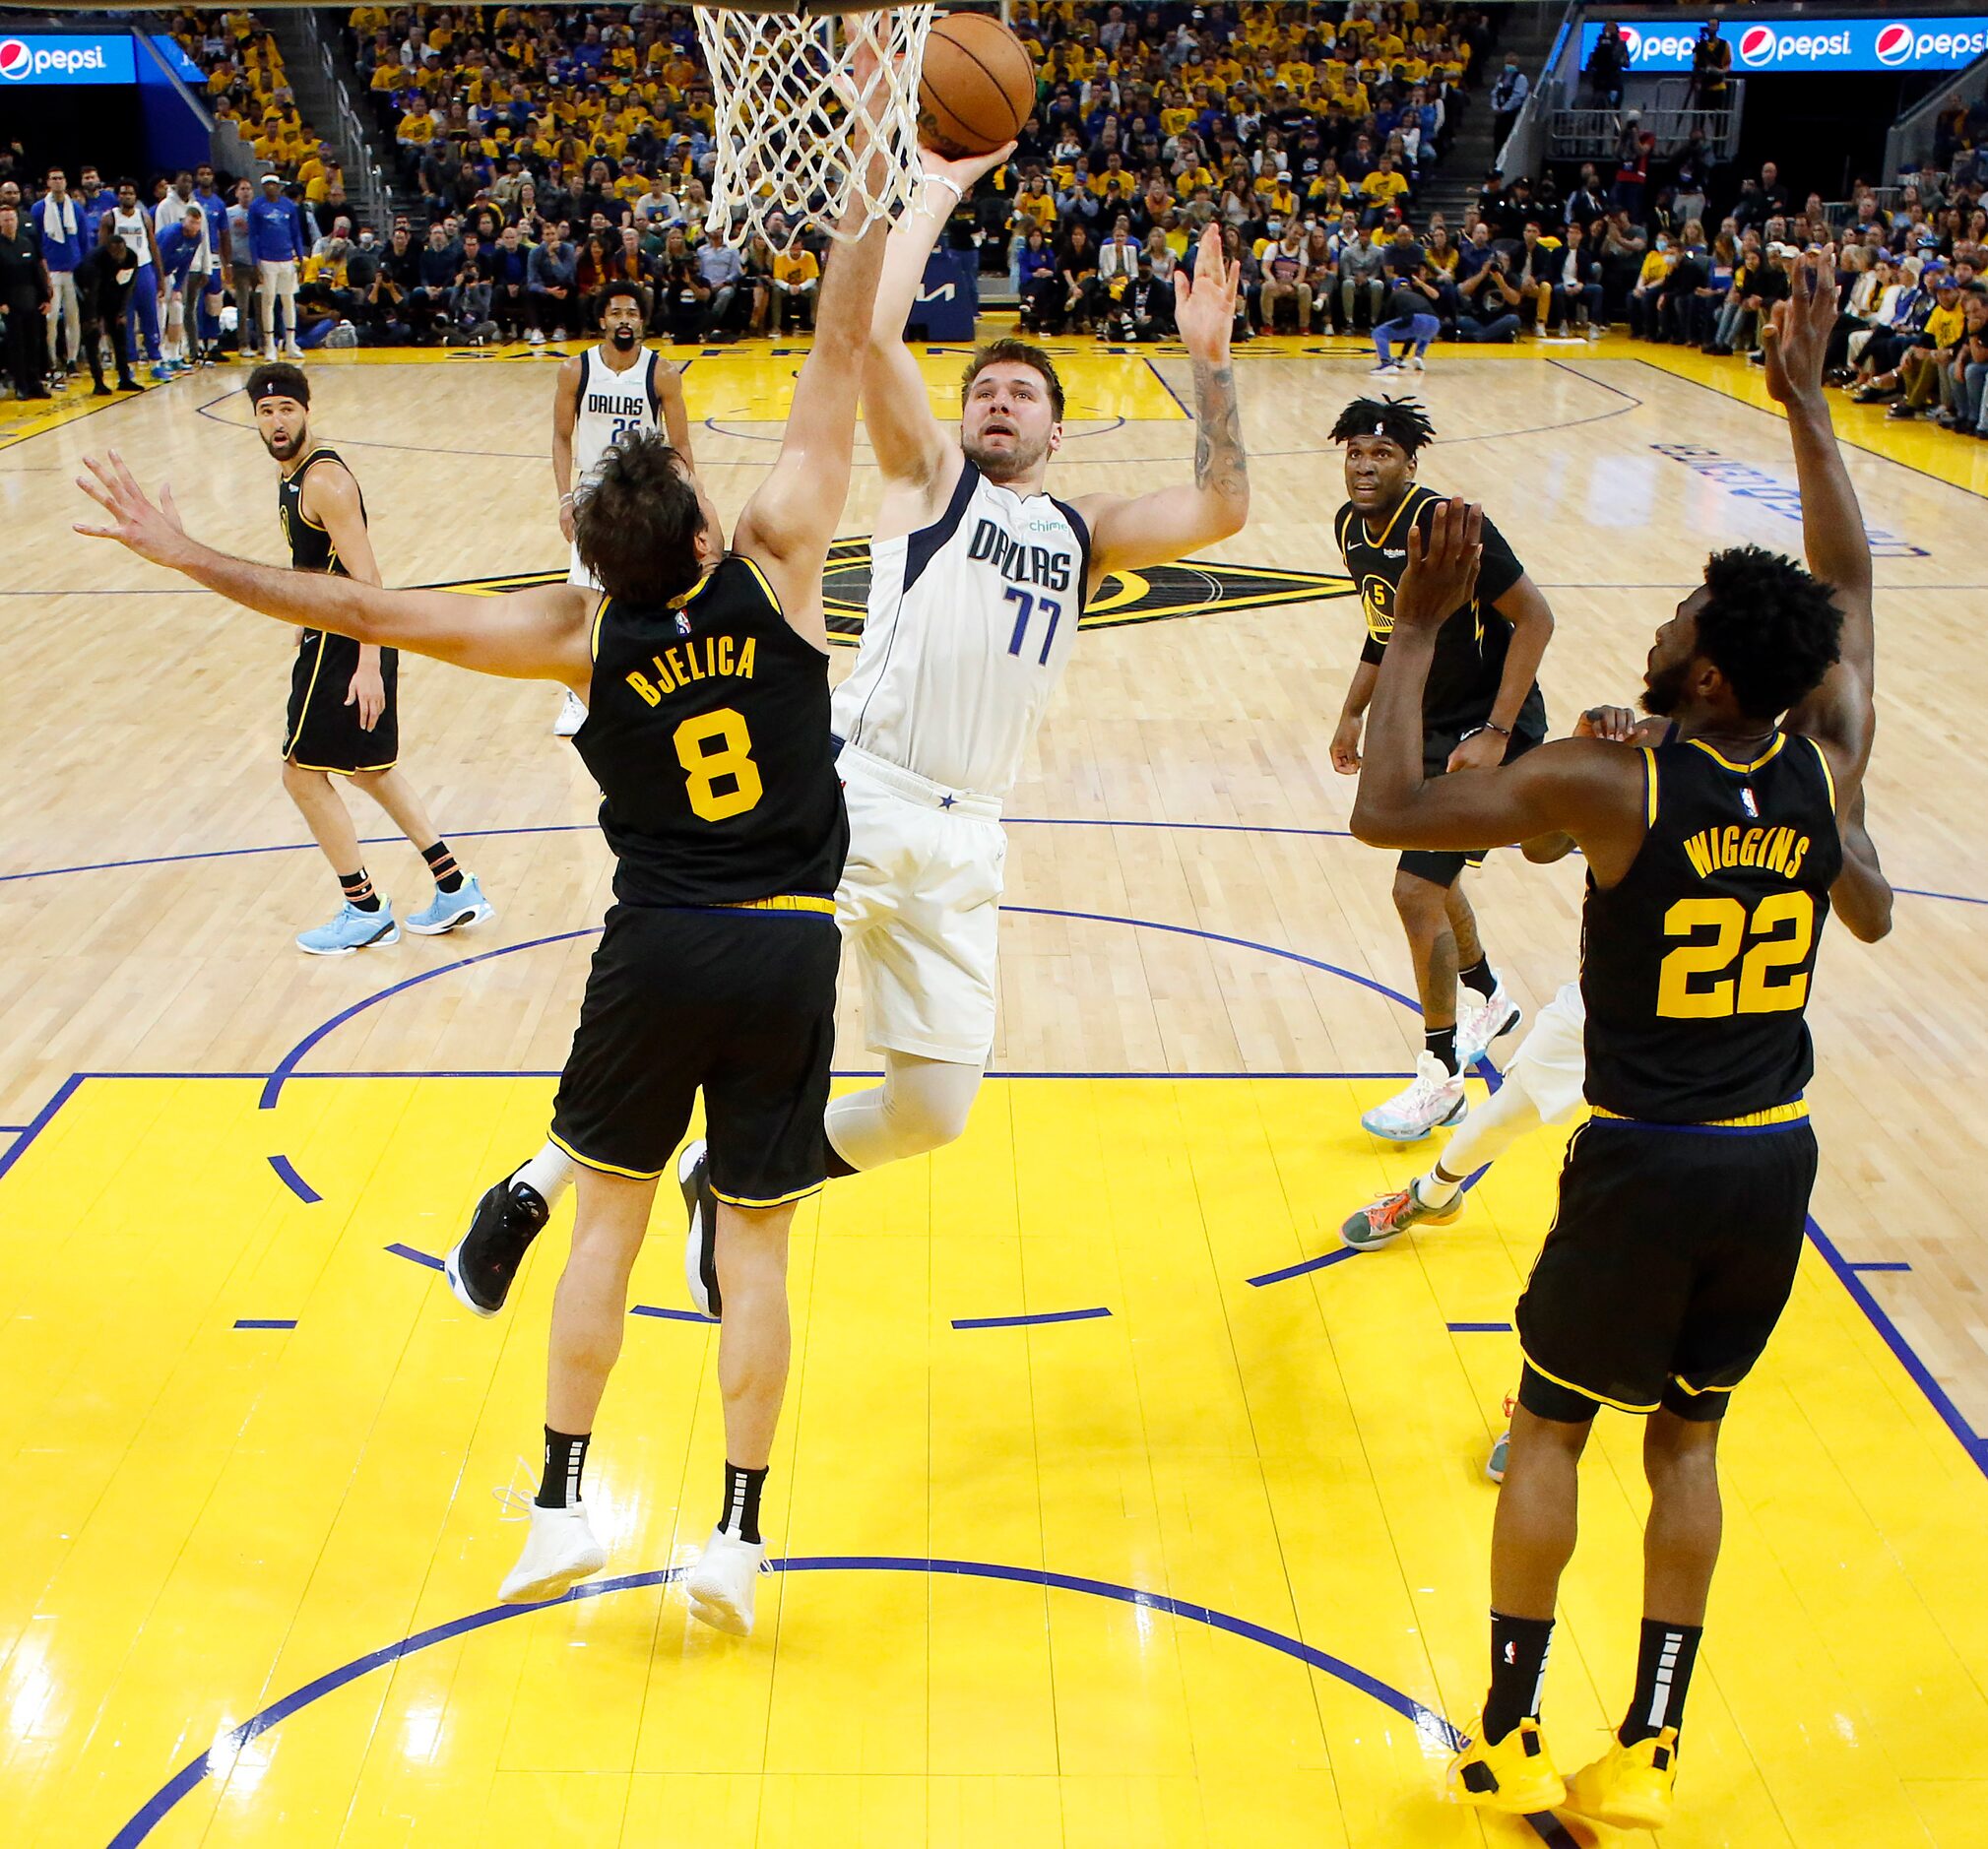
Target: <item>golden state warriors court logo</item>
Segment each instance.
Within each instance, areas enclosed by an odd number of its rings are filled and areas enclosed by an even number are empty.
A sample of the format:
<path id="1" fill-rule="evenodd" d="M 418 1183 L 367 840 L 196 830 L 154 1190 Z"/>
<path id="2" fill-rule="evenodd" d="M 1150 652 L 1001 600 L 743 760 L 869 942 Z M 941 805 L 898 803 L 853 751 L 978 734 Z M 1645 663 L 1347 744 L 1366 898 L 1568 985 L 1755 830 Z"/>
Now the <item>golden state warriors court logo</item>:
<path id="1" fill-rule="evenodd" d="M 1142 570 L 1110 573 L 1084 610 L 1080 628 L 1090 630 L 1354 596 L 1356 587 L 1346 575 L 1189 559 Z M 824 567 L 823 586 L 828 630 L 833 641 L 853 647 L 862 634 L 869 586 L 870 558 L 867 539 L 851 539 L 834 542 Z M 565 580 L 565 569 L 452 582 L 427 588 L 492 595 Z M 1371 631 L 1383 639 L 1391 625 L 1391 588 L 1379 584 L 1389 615 L 1377 619 L 1375 603 L 1363 596 Z"/>

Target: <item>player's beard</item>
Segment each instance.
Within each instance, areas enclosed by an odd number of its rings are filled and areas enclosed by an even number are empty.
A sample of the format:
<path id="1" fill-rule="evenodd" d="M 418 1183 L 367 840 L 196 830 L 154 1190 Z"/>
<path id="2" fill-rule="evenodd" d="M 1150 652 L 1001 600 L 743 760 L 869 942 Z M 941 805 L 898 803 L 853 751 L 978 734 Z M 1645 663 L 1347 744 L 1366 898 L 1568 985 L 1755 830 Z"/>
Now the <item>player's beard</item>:
<path id="1" fill-rule="evenodd" d="M 1683 696 L 1690 662 L 1677 662 L 1666 668 L 1647 671 L 1645 688 L 1641 702 L 1646 713 L 1659 717 L 1672 717 Z"/>
<path id="2" fill-rule="evenodd" d="M 299 428 L 293 437 L 286 439 L 280 436 L 264 435 L 265 446 L 272 458 L 280 463 L 285 463 L 294 458 L 301 451 L 307 436 L 307 425 Z"/>
<path id="3" fill-rule="evenodd" d="M 625 326 L 618 326 L 611 332 L 610 339 L 616 351 L 624 352 L 632 350 L 638 341 L 636 331 Z"/>
<path id="4" fill-rule="evenodd" d="M 1032 445 L 1020 445 L 1006 453 L 992 453 L 976 442 L 962 441 L 962 451 L 986 478 L 998 484 L 1028 476 L 1041 466 L 1049 453 L 1051 439 L 1046 434 Z"/>

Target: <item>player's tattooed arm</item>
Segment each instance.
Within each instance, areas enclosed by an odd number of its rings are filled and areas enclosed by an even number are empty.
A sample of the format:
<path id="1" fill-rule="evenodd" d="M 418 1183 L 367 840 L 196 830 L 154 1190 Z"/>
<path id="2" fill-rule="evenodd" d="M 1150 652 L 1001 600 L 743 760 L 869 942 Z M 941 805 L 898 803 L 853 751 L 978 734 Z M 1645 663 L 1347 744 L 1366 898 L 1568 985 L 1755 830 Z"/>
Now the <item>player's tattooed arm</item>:
<path id="1" fill-rule="evenodd" d="M 1196 488 L 1247 509 L 1249 498 L 1249 471 L 1232 360 L 1217 364 L 1196 359 L 1193 366 L 1197 430 L 1194 469 Z"/>

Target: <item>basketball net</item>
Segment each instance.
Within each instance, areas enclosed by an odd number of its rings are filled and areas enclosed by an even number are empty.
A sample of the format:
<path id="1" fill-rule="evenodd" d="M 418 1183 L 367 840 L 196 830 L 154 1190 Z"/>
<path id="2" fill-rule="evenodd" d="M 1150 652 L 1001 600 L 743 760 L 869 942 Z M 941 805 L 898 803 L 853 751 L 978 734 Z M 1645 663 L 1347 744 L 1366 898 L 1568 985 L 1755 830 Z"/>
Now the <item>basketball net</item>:
<path id="1" fill-rule="evenodd" d="M 713 81 L 716 164 L 712 219 L 748 237 L 756 231 L 778 245 L 790 244 L 806 219 L 839 237 L 854 237 L 865 224 L 911 203 L 920 171 L 917 131 L 921 62 L 936 4 L 908 4 L 857 15 L 855 36 L 846 36 L 832 17 L 739 11 L 715 3 L 697 8 L 694 18 Z M 851 56 L 865 42 L 874 47 L 878 61 L 869 109 L 884 159 L 857 163 L 852 159 L 856 118 Z M 845 228 L 841 221 L 853 205 L 862 208 L 862 220 Z M 783 235 L 767 229 L 775 213 L 786 220 Z"/>

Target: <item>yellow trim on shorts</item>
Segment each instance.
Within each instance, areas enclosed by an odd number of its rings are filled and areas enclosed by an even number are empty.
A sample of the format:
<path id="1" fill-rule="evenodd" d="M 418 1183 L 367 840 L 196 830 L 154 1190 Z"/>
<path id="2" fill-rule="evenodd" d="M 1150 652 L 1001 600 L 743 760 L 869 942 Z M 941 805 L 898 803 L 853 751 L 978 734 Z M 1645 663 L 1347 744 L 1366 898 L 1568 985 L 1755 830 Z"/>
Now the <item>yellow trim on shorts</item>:
<path id="1" fill-rule="evenodd" d="M 800 1189 L 771 1198 L 749 1198 L 731 1195 L 713 1186 L 711 1191 L 715 1199 L 741 1210 L 764 1210 L 798 1202 L 821 1191 L 826 1182 L 816 1182 Z"/>
<path id="2" fill-rule="evenodd" d="M 1645 786 L 1646 829 L 1654 829 L 1658 814 L 1658 770 L 1654 748 L 1649 746 L 1643 746 L 1639 749 L 1644 759 L 1645 771 Z"/>
<path id="3" fill-rule="evenodd" d="M 1703 1387 L 1696 1386 L 1681 1375 L 1673 1373 L 1667 1377 L 1688 1395 L 1695 1398 L 1716 1393 L 1730 1394 L 1735 1388 L 1708 1385 Z"/>
<path id="4" fill-rule="evenodd" d="M 340 767 L 318 766 L 304 763 L 292 756 L 286 759 L 294 767 L 323 774 L 348 777 L 362 774 L 375 774 L 396 768 L 397 759 L 382 764 Z"/>
<path id="5" fill-rule="evenodd" d="M 836 906 L 834 899 L 813 895 L 797 895 L 789 894 L 742 902 L 717 902 L 719 909 L 740 909 L 810 913 L 835 916 Z"/>
<path id="6" fill-rule="evenodd" d="M 548 1138 L 562 1153 L 589 1170 L 621 1178 L 642 1180 L 657 1180 L 666 1171 L 638 1171 L 603 1162 L 585 1155 L 564 1142 L 556 1133 L 548 1130 Z"/>
<path id="7" fill-rule="evenodd" d="M 1527 1366 L 1551 1383 L 1612 1409 L 1638 1416 L 1651 1414 L 1659 1410 L 1661 1401 L 1643 1405 L 1631 1404 L 1610 1398 L 1580 1384 L 1564 1379 L 1544 1368 L 1521 1345 L 1521 1355 Z"/>
<path id="8" fill-rule="evenodd" d="M 1761 1127 L 1804 1120 L 1810 1116 L 1805 1100 L 1798 1099 L 1790 1103 L 1726 1119 L 1698 1120 L 1669 1127 L 1744 1128 Z M 1594 1117 L 1632 1122 L 1647 1122 L 1652 1120 L 1637 1118 L 1594 1105 L 1590 1111 Z"/>

